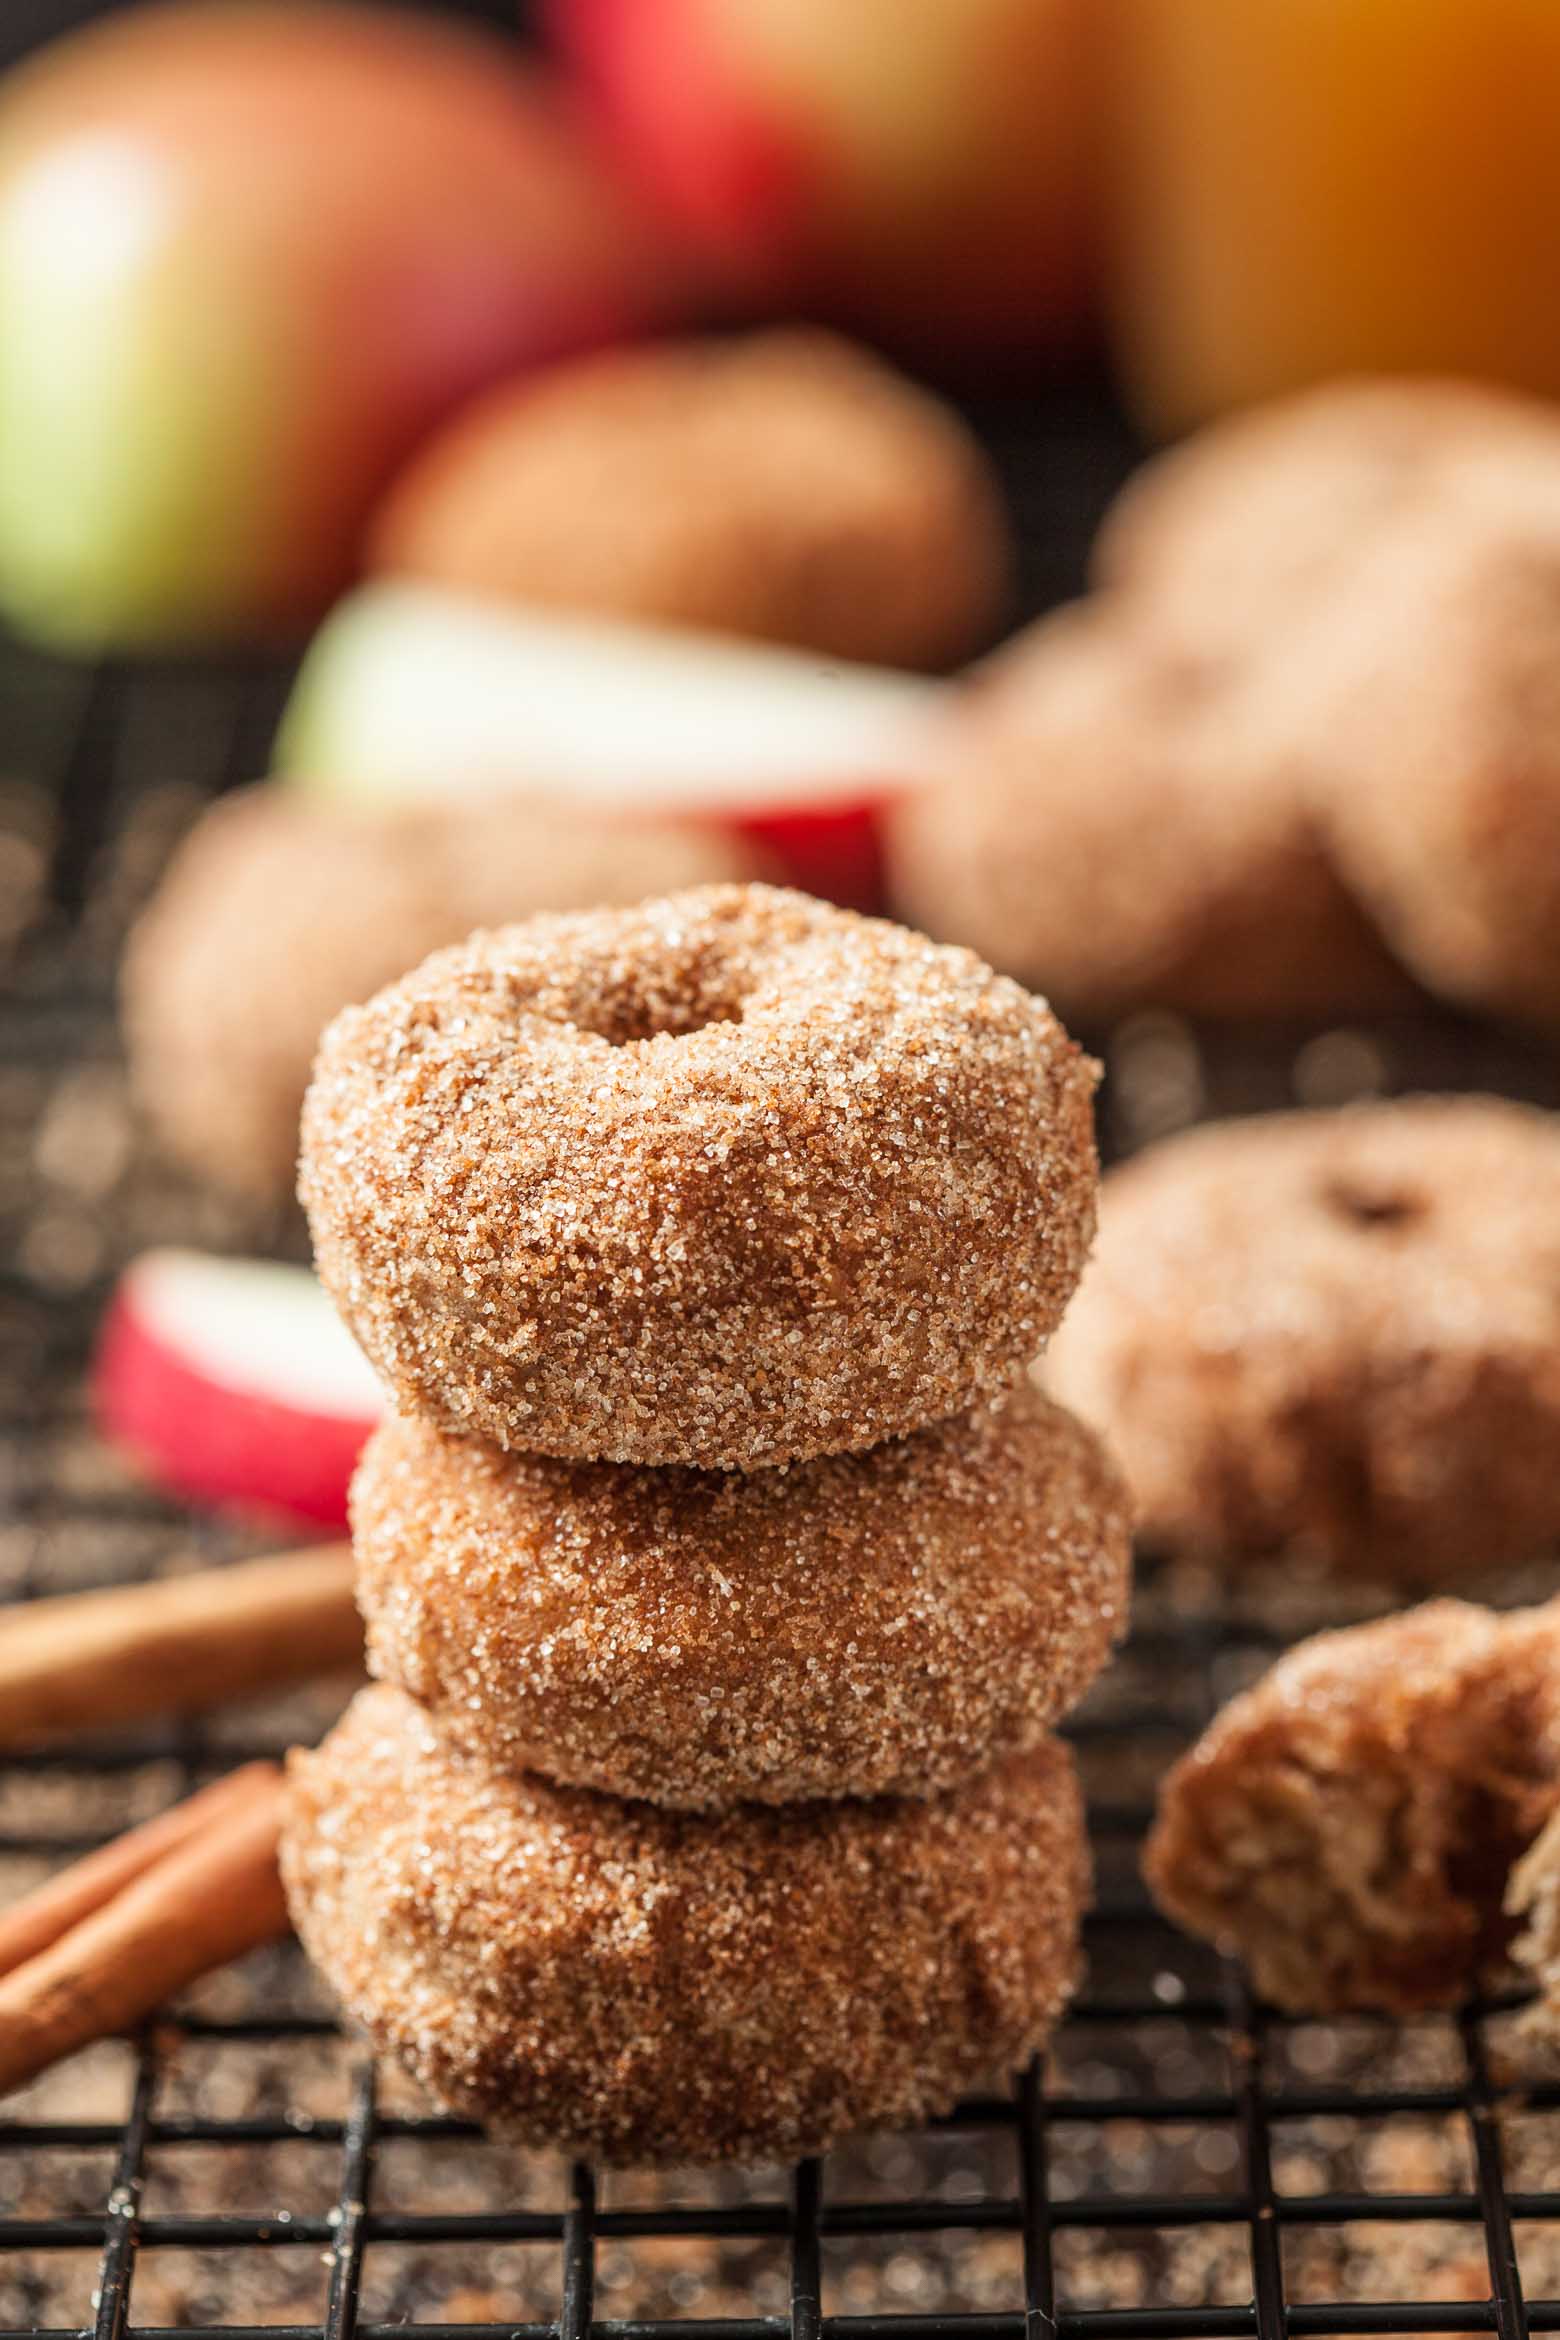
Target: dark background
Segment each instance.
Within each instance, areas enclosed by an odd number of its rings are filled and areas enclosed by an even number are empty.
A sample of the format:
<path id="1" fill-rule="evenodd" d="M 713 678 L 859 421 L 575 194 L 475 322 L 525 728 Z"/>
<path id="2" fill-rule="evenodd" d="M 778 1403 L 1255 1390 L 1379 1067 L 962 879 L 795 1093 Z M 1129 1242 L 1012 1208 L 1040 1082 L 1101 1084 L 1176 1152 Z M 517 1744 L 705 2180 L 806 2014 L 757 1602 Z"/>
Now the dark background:
<path id="1" fill-rule="evenodd" d="M 117 12 L 133 0 L 0 0 L 0 66 L 13 62 L 45 39 L 94 17 Z M 456 14 L 502 26 L 514 26 L 527 12 L 523 0 L 456 0 L 430 0 L 441 13 Z"/>

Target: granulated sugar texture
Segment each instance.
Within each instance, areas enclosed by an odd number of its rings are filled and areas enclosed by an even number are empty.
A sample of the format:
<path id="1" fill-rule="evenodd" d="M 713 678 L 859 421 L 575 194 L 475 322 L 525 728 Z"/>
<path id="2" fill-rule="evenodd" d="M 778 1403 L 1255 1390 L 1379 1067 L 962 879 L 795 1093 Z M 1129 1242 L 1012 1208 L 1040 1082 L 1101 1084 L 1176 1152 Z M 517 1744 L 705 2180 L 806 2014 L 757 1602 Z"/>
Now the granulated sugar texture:
<path id="1" fill-rule="evenodd" d="M 304 1116 L 301 1187 L 322 1277 L 404 1412 L 523 1451 L 648 1464 L 746 1469 L 878 1444 L 942 1419 L 1007 1386 L 1043 1345 L 1075 1288 L 1093 1234 L 1096 1170 L 1090 1103 L 1097 1072 L 1043 1004 L 966 952 L 769 887 L 716 886 L 617 912 L 535 919 L 437 955 L 326 1033 Z"/>

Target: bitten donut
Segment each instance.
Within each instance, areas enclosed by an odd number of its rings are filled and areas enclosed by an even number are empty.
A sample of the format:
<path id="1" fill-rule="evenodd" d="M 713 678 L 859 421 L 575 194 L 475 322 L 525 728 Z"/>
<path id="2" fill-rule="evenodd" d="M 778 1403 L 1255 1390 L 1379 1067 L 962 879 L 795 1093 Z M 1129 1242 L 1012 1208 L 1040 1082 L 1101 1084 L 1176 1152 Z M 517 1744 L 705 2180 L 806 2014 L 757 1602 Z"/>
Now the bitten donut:
<path id="1" fill-rule="evenodd" d="M 1457 2002 L 1502 1964 L 1515 1927 L 1503 1903 L 1510 1870 L 1560 1803 L 1560 1611 L 1555 1605 L 1502 1617 L 1460 1602 L 1444 1601 L 1367 1626 L 1318 1636 L 1291 1652 L 1251 1690 L 1233 1700 L 1165 1780 L 1144 1866 L 1157 1898 L 1174 1918 L 1245 1961 L 1263 1995 L 1293 2013 L 1377 2009 L 1400 2015 Z M 1518 1880 L 1518 1895 L 1541 1902 L 1540 1926 L 1553 1916 L 1532 1870 Z"/>
<path id="2" fill-rule="evenodd" d="M 372 814 L 312 803 L 279 788 L 255 786 L 224 798 L 202 815 L 179 848 L 129 943 L 121 990 L 133 1081 L 139 1100 L 172 1156 L 224 1188 L 270 1204 L 290 1194 L 296 1171 L 299 1115 L 319 1034 L 334 1014 L 472 928 L 540 909 L 627 902 L 666 888 L 753 874 L 753 861 L 735 844 L 690 828 L 588 821 L 536 802 L 445 805 Z"/>
<path id="3" fill-rule="evenodd" d="M 431 1720 L 398 1690 L 364 1691 L 318 1751 L 292 1756 L 282 1860 L 293 1917 L 306 1948 L 355 2020 L 453 2112 L 478 2117 L 533 2145 L 618 2162 L 762 2160 L 822 2149 L 850 2131 L 915 2122 L 1027 2059 L 1044 2041 L 1072 1986 L 1088 1866 L 1081 1805 L 1069 1754 L 1050 1740 L 949 1796 L 686 1816 L 493 1772 L 450 1749 Z"/>
<path id="4" fill-rule="evenodd" d="M 304 1112 L 301 1184 L 321 1275 L 402 1412 L 525 1451 L 571 1458 L 744 1470 L 881 1443 L 945 1418 L 1008 1385 L 1043 1345 L 1073 1292 L 1092 1238 L 1096 1173 L 1091 1104 L 1095 1072 L 1045 1006 L 965 952 L 768 887 L 702 889 L 615 913 L 532 920 L 442 954 L 329 1028 Z"/>
<path id="5" fill-rule="evenodd" d="M 1106 1179 L 1097 1255 L 1045 1369 L 1048 1387 L 1103 1431 L 1122 1463 L 1149 1543 L 1228 1561 L 1256 1552 L 1293 1550 L 1344 1569 L 1420 1586 L 1456 1582 L 1554 1543 L 1560 1520 L 1560 1121 L 1497 1099 L 1443 1098 L 1209 1126 L 1150 1150 Z"/>
<path id="6" fill-rule="evenodd" d="M 728 338 L 661 343 L 589 357 L 504 389 L 466 411 L 418 457 L 392 492 L 373 533 L 369 565 L 474 592 L 760 637 L 840 657 L 898 666 L 939 667 L 968 656 L 993 635 L 1008 593 L 1013 558 L 998 485 L 975 440 L 951 410 L 865 351 L 823 330 L 791 328 Z"/>
<path id="7" fill-rule="evenodd" d="M 1064 1013 L 1103 1018 L 1150 1001 L 1203 1015 L 1357 1012 L 1394 1002 L 1412 989 L 1334 872 L 1292 753 L 1287 707 L 1264 675 L 1136 622 L 1127 607 L 1106 597 L 1052 615 L 975 671 L 925 759 L 922 783 L 886 808 L 885 839 L 889 896 L 898 910 L 937 937 L 970 945 L 998 967 L 1055 998 Z"/>
<path id="8" fill-rule="evenodd" d="M 354 1549 L 372 1673 L 402 1686 L 486 1763 L 681 1808 L 943 1790 L 1037 1741 L 1088 1687 L 1126 1623 L 1130 1554 L 1125 1493 L 1091 1432 L 1029 1388 L 1001 1403 L 875 1450 L 751 1474 L 654 1471 L 515 1455 L 402 1418 L 386 1422 L 367 1445 L 353 1491 Z"/>

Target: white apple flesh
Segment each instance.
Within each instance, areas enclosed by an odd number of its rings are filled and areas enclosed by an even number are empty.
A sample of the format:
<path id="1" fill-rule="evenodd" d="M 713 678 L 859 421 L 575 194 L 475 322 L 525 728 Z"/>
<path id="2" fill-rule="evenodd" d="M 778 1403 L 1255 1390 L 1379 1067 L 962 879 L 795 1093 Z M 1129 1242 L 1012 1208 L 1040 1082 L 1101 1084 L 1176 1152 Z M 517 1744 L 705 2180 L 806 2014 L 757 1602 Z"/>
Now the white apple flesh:
<path id="1" fill-rule="evenodd" d="M 369 585 L 345 599 L 314 638 L 283 719 L 274 754 L 276 772 L 315 793 L 371 805 L 500 791 L 557 796 L 575 806 L 697 820 L 739 833 L 766 848 L 791 883 L 863 907 L 879 900 L 878 820 L 882 807 L 915 779 L 923 736 L 942 703 L 941 686 L 914 676 L 696 632 L 556 615 L 409 584 Z"/>

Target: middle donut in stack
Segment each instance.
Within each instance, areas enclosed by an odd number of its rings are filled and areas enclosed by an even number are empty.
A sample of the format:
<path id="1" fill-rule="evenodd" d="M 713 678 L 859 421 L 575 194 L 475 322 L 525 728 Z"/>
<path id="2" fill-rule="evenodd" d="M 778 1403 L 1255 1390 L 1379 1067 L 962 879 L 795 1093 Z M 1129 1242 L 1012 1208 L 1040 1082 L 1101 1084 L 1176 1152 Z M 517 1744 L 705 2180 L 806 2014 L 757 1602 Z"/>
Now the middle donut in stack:
<path id="1" fill-rule="evenodd" d="M 719 887 L 621 912 L 536 920 L 441 954 L 327 1033 L 305 1116 L 302 1188 L 323 1277 L 402 1409 L 370 1442 L 354 1490 L 354 1532 L 372 1668 L 385 1681 L 295 1773 L 285 1863 L 299 1931 L 356 2016 L 451 2104 L 543 2142 L 615 2159 L 748 2157 L 816 2149 L 849 2130 L 930 2113 L 1040 2046 L 1072 1983 L 1087 1865 L 1076 1781 L 1048 1729 L 1090 1682 L 1125 1620 L 1129 1536 L 1122 1488 L 1091 1434 L 1021 1378 L 1070 1298 L 1093 1232 L 1092 1068 L 1043 1005 L 963 952 L 769 888 Z"/>
<path id="2" fill-rule="evenodd" d="M 402 1686 L 443 1720 L 453 1738 L 492 1765 L 684 1809 L 940 1791 L 1037 1742 L 1093 1681 L 1122 1622 L 1124 1548 L 1119 1487 L 1092 1433 L 1033 1388 L 874 1450 L 745 1475 L 560 1463 L 450 1438 L 419 1421 L 391 1420 L 371 1440 L 354 1489 L 354 1536 L 371 1671 Z"/>

